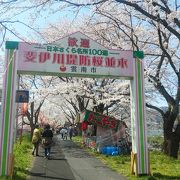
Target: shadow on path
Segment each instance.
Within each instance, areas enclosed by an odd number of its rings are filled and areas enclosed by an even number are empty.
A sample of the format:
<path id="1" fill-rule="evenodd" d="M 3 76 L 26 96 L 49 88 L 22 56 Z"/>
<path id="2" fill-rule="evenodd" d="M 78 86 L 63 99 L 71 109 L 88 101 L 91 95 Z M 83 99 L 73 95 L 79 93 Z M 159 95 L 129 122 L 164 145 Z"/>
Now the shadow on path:
<path id="1" fill-rule="evenodd" d="M 125 178 L 116 172 L 112 170 L 105 165 L 100 161 L 78 146 L 72 141 L 68 140 L 61 140 L 60 136 L 56 135 L 55 138 L 56 144 L 52 147 L 52 151 L 50 160 L 46 159 L 47 158 L 42 157 L 44 153 L 44 149 L 40 148 L 40 156 L 36 157 L 34 157 L 33 166 L 29 172 L 29 176 L 28 176 L 27 180 L 51 180 L 55 179 L 64 180 L 123 180 L 127 178 Z"/>

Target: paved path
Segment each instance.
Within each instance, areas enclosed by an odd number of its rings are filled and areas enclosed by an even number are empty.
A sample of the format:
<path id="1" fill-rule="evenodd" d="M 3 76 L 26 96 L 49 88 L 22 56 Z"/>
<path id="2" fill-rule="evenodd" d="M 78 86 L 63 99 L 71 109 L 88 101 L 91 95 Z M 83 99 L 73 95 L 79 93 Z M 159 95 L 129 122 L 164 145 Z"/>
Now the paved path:
<path id="1" fill-rule="evenodd" d="M 38 157 L 34 157 L 33 166 L 30 170 L 27 180 L 52 180 L 56 179 L 63 180 L 122 180 L 127 179 L 104 165 L 104 164 L 89 154 L 84 150 L 76 145 L 76 144 L 69 140 L 64 141 L 60 139 L 60 136 L 57 136 L 57 142 L 55 146 L 52 149 L 51 159 L 49 160 L 44 158 L 43 155 L 43 149 L 40 149 L 40 156 Z"/>

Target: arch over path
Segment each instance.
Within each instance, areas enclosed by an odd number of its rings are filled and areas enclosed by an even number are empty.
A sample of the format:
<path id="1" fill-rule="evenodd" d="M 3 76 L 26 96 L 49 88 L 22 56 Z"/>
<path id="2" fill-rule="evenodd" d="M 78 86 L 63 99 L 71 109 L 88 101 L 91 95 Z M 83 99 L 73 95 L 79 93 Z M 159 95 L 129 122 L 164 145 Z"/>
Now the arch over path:
<path id="1" fill-rule="evenodd" d="M 22 42 L 6 41 L 6 58 L 3 90 L 2 113 L 0 124 L 0 175 L 9 175 L 12 164 L 14 138 L 16 130 L 15 113 L 16 106 L 15 103 L 15 98 L 17 87 L 18 78 L 17 77 L 18 74 L 28 74 L 51 75 L 80 77 L 119 78 L 124 78 L 130 80 L 131 104 L 131 116 L 132 138 L 132 163 L 131 170 L 137 175 L 146 174 L 150 174 L 148 151 L 147 144 L 146 119 L 145 112 L 144 89 L 144 69 L 142 61 L 143 55 L 141 52 L 123 51 L 108 49 L 94 41 L 79 31 L 61 39 L 57 42 L 52 44 L 33 44 Z"/>

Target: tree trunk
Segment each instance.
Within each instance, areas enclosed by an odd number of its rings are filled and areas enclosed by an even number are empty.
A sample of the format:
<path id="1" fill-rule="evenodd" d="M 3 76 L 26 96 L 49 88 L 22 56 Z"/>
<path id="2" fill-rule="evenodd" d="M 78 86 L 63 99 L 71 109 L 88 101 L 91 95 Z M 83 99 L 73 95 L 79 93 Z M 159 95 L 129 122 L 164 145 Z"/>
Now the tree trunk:
<path id="1" fill-rule="evenodd" d="M 100 105 L 94 106 L 93 111 L 97 112 L 101 114 L 103 114 L 104 110 L 104 104 L 102 103 L 98 104 Z"/>
<path id="2" fill-rule="evenodd" d="M 165 153 L 169 156 L 173 157 L 174 158 L 178 158 L 179 145 L 180 141 L 180 125 L 177 125 L 176 129 L 173 128 L 174 124 L 175 118 L 174 114 L 167 112 L 164 118 L 164 140 L 163 149 L 164 153 Z"/>
<path id="3" fill-rule="evenodd" d="M 34 129 L 32 127 L 31 130 L 31 140 L 32 138 Z"/>
<path id="4" fill-rule="evenodd" d="M 85 109 L 84 98 L 81 96 L 77 95 L 76 98 L 78 102 L 79 110 L 81 112 L 83 112 Z"/>
<path id="5" fill-rule="evenodd" d="M 30 117 L 29 121 L 30 121 L 31 135 L 31 139 L 32 139 L 34 127 L 33 120 L 34 115 L 33 117 L 34 109 L 34 102 L 31 102 L 30 108 L 32 108 L 30 110 L 31 114 L 30 112 Z"/>

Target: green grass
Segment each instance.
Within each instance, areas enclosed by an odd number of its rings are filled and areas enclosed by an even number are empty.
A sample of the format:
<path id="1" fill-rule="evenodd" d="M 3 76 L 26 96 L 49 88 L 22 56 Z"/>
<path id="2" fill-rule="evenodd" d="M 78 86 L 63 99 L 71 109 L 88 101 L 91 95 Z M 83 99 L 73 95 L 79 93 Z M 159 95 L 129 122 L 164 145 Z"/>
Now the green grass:
<path id="1" fill-rule="evenodd" d="M 9 177 L 0 177 L 0 180 L 11 180 L 11 178 Z"/>
<path id="2" fill-rule="evenodd" d="M 163 143 L 164 138 L 161 136 L 152 136 L 148 137 L 148 142 L 152 144 L 154 143 L 160 145 L 164 144 Z"/>
<path id="3" fill-rule="evenodd" d="M 148 142 L 151 146 L 151 148 L 156 149 L 160 149 L 158 150 L 162 149 L 163 142 L 164 138 L 161 136 L 150 136 L 152 137 L 148 137 Z"/>
<path id="4" fill-rule="evenodd" d="M 25 179 L 27 175 L 28 171 L 27 171 L 30 166 L 31 166 L 32 160 L 33 159 L 31 153 L 32 149 L 32 145 L 30 140 L 30 136 L 24 136 L 23 139 L 22 144 L 19 143 L 19 140 L 15 145 L 14 150 L 15 160 L 15 164 L 14 169 L 15 175 L 18 180 Z"/>
<path id="5" fill-rule="evenodd" d="M 14 155 L 15 159 L 14 168 L 14 174 L 12 178 L 10 177 L 0 177 L 0 180 L 9 180 L 13 179 L 18 180 L 25 180 L 28 174 L 28 169 L 31 165 L 32 163 L 32 159 L 33 159 L 31 154 L 32 146 L 30 139 L 30 136 L 26 135 L 27 136 L 24 136 L 21 145 L 19 141 L 19 140 L 15 143 L 14 148 Z"/>
<path id="6" fill-rule="evenodd" d="M 167 156 L 161 152 L 154 151 L 150 153 L 151 170 L 154 177 L 162 178 L 167 179 L 180 179 L 180 159 L 176 160 Z"/>
<path id="7" fill-rule="evenodd" d="M 129 155 L 111 156 L 109 156 L 97 153 L 98 152 L 93 152 L 91 149 L 87 148 L 86 149 L 86 150 L 97 158 L 99 159 L 105 164 L 112 169 L 116 171 L 129 179 L 133 179 L 150 180 L 157 180 L 161 179 L 165 180 L 174 179 L 180 179 L 180 160 L 176 160 L 169 157 L 165 155 L 161 152 L 157 151 L 151 151 L 150 154 L 150 168 L 152 176 L 144 176 L 140 177 L 132 176 L 130 173 L 130 165 L 131 159 Z M 74 137 L 73 140 L 75 142 L 79 145 L 82 146 L 82 138 L 80 137 Z"/>

